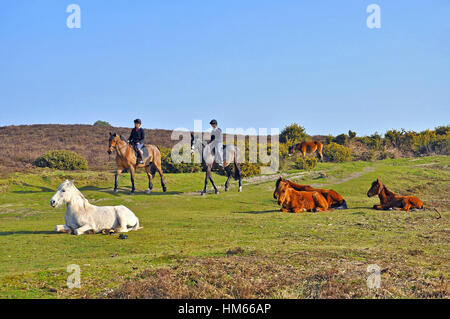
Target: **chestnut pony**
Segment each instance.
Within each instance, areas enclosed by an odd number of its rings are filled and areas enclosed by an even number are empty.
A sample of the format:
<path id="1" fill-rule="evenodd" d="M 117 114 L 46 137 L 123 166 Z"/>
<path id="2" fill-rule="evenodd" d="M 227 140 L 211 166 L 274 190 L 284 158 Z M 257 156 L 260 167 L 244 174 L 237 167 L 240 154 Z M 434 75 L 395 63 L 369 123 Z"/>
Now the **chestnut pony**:
<path id="1" fill-rule="evenodd" d="M 371 187 L 367 193 L 367 196 L 370 197 L 378 195 L 380 201 L 380 205 L 374 205 L 373 208 L 379 210 L 397 209 L 398 210 L 408 211 L 412 209 L 415 210 L 417 209 L 424 210 L 424 206 L 421 200 L 415 196 L 403 196 L 395 193 L 387 189 L 387 187 L 378 179 L 373 182 Z"/>
<path id="2" fill-rule="evenodd" d="M 336 209 L 347 209 L 347 204 L 344 198 L 340 194 L 335 191 L 331 189 L 325 189 L 315 188 L 308 185 L 303 185 L 297 184 L 289 180 L 283 180 L 287 183 L 294 189 L 298 191 L 319 192 L 327 201 L 328 207 Z M 281 182 L 282 178 L 280 177 L 276 183 L 276 187 Z M 278 196 L 275 189 L 275 191 L 273 195 L 276 200 Z"/>
<path id="3" fill-rule="evenodd" d="M 277 193 L 278 200 L 278 204 L 282 206 L 281 209 L 282 212 L 292 212 L 296 213 L 308 211 L 311 212 L 317 212 L 324 211 L 328 210 L 328 205 L 326 199 L 318 192 L 297 191 L 291 187 L 287 181 L 281 178 L 277 184 L 275 192 Z"/>
<path id="4" fill-rule="evenodd" d="M 116 153 L 116 158 L 117 168 L 115 178 L 114 192 L 118 192 L 118 176 L 125 170 L 129 170 L 131 178 L 132 187 L 131 194 L 135 193 L 135 185 L 134 181 L 136 168 L 145 168 L 149 181 L 148 188 L 146 191 L 147 194 L 150 194 L 153 187 L 152 179 L 157 170 L 161 178 L 161 185 L 165 193 L 167 189 L 165 185 L 163 172 L 161 166 L 161 154 L 159 149 L 155 145 L 147 144 L 145 146 L 148 152 L 144 151 L 144 159 L 143 157 L 144 164 L 140 164 L 136 165 L 136 156 L 134 148 L 120 135 L 110 133 L 108 154 L 111 154 L 115 149 Z"/>
<path id="5" fill-rule="evenodd" d="M 306 154 L 311 154 L 317 152 L 320 159 L 323 163 L 323 156 L 322 152 L 323 148 L 323 144 L 319 141 L 315 141 L 311 142 L 304 142 L 298 143 L 289 147 L 289 156 L 292 156 L 296 151 L 300 151 L 305 158 Z"/>

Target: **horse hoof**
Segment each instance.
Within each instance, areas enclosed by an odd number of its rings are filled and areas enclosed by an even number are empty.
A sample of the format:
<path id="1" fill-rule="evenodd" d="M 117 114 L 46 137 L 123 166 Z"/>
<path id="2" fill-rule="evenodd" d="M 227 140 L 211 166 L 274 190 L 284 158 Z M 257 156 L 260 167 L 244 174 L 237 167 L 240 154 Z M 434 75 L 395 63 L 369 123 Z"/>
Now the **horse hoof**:
<path id="1" fill-rule="evenodd" d="M 202 191 L 201 194 L 201 196 L 203 196 L 207 193 Z"/>
<path id="2" fill-rule="evenodd" d="M 225 192 L 229 191 L 228 190 L 228 188 L 225 188 Z"/>
<path id="3" fill-rule="evenodd" d="M 163 192 L 166 192 L 167 190 L 167 188 L 165 187 L 163 187 Z"/>
<path id="4" fill-rule="evenodd" d="M 240 186 L 238 190 L 238 192 L 242 192 L 242 186 Z"/>
<path id="5" fill-rule="evenodd" d="M 219 194 L 219 191 L 217 190 L 215 190 L 215 194 Z"/>
<path id="6" fill-rule="evenodd" d="M 130 194 L 130 195 L 134 195 L 135 193 L 135 191 L 131 191 Z"/>
<path id="7" fill-rule="evenodd" d="M 151 194 L 151 190 L 149 189 L 148 189 L 144 192 L 147 194 Z"/>
<path id="8" fill-rule="evenodd" d="M 118 189 L 114 189 L 113 191 L 114 193 L 118 193 Z"/>

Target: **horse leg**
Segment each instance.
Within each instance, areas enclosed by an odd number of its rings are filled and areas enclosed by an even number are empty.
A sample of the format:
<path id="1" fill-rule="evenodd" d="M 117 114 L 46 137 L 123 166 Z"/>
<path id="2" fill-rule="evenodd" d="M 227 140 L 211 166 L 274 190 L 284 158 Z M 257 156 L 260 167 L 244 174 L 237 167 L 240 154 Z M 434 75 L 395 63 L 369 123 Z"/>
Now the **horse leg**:
<path id="1" fill-rule="evenodd" d="M 117 193 L 118 191 L 118 178 L 120 174 L 121 174 L 123 170 L 121 169 L 117 169 L 116 172 L 115 177 L 115 181 L 114 192 Z"/>
<path id="2" fill-rule="evenodd" d="M 318 150 L 319 157 L 321 162 L 323 162 L 323 155 L 321 150 Z"/>
<path id="3" fill-rule="evenodd" d="M 135 193 L 135 181 L 134 183 L 135 175 L 135 169 L 134 167 L 130 167 L 130 176 L 132 187 L 132 188 L 130 193 L 133 194 Z"/>
<path id="4" fill-rule="evenodd" d="M 219 192 L 212 178 L 211 167 L 209 170 L 209 180 L 210 180 L 215 191 L 215 194 L 218 194 Z"/>
<path id="5" fill-rule="evenodd" d="M 229 186 L 229 182 L 231 178 L 232 173 L 231 170 L 230 166 L 229 166 L 225 167 L 225 168 L 227 175 L 227 180 L 225 184 L 225 191 L 228 191 Z"/>
<path id="6" fill-rule="evenodd" d="M 152 190 L 153 186 L 152 179 L 153 178 L 152 174 L 150 170 L 150 166 L 146 166 L 145 170 L 147 174 L 149 182 L 148 184 L 148 188 L 145 192 L 145 193 L 150 194 Z"/>
<path id="7" fill-rule="evenodd" d="M 158 172 L 160 176 L 161 184 L 163 191 L 164 192 L 168 191 L 167 190 L 167 187 L 166 187 L 164 179 L 164 175 L 160 164 L 159 165 L 155 165 L 155 167 Z"/>
<path id="8" fill-rule="evenodd" d="M 201 195 L 204 195 L 207 191 L 207 186 L 209 178 L 209 176 L 211 169 L 209 166 L 207 166 L 205 174 L 204 188 L 201 193 Z"/>
<path id="9" fill-rule="evenodd" d="M 84 225 L 74 230 L 73 234 L 76 235 L 81 235 L 88 231 L 89 230 L 90 230 L 93 228 L 89 225 Z"/>
<path id="10" fill-rule="evenodd" d="M 240 166 L 241 165 L 237 162 L 235 162 L 235 173 L 238 179 L 238 186 L 239 184 L 238 192 L 242 192 L 242 176 Z"/>

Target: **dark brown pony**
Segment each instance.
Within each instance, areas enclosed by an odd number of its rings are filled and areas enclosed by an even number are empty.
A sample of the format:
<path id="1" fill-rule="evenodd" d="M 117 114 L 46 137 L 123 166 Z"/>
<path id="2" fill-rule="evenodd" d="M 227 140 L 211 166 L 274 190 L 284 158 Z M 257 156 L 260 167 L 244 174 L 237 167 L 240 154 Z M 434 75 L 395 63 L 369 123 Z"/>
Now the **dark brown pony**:
<path id="1" fill-rule="evenodd" d="M 309 211 L 310 212 L 314 212 L 327 211 L 329 207 L 328 208 L 327 200 L 318 192 L 298 191 L 291 187 L 287 181 L 281 178 L 277 183 L 275 191 L 278 195 L 278 204 L 281 205 L 281 212 L 292 212 L 297 213 Z"/>
<path id="2" fill-rule="evenodd" d="M 118 176 L 125 170 L 129 170 L 131 178 L 132 188 L 131 193 L 133 194 L 135 190 L 134 178 L 136 169 L 145 167 L 145 170 L 148 176 L 149 182 L 146 193 L 150 193 L 153 187 L 152 180 L 157 169 L 161 178 L 161 185 L 165 193 L 167 189 L 164 180 L 164 175 L 161 166 L 161 154 L 159 149 L 155 145 L 147 144 L 145 146 L 148 151 L 148 154 L 144 154 L 144 159 L 143 157 L 144 164 L 140 164 L 136 165 L 137 160 L 134 148 L 120 135 L 110 133 L 108 154 L 110 154 L 115 150 L 117 155 L 116 158 L 117 168 L 115 176 L 115 181 L 114 192 L 118 192 Z"/>
<path id="3" fill-rule="evenodd" d="M 323 144 L 319 141 L 315 141 L 311 142 L 304 142 L 298 143 L 289 147 L 289 156 L 292 156 L 296 151 L 300 151 L 305 158 L 306 154 L 311 154 L 316 152 L 317 151 L 319 159 L 323 162 L 323 156 L 322 152 L 323 148 Z"/>
<path id="4" fill-rule="evenodd" d="M 294 189 L 298 191 L 318 192 L 326 199 L 329 208 L 340 209 L 347 209 L 347 204 L 344 198 L 340 194 L 335 191 L 331 189 L 325 189 L 315 188 L 308 185 L 303 185 L 297 184 L 289 180 L 285 180 L 280 177 L 276 183 L 276 188 L 273 196 L 276 200 L 278 198 L 278 194 L 276 190 L 279 183 L 283 180 L 287 183 Z"/>
<path id="5" fill-rule="evenodd" d="M 387 189 L 387 187 L 378 179 L 373 182 L 371 187 L 367 193 L 367 196 L 370 197 L 378 195 L 380 201 L 380 205 L 374 205 L 373 208 L 379 210 L 383 210 L 394 209 L 399 210 L 408 211 L 412 209 L 416 210 L 417 209 L 424 210 L 424 204 L 420 199 L 415 196 L 403 196 L 395 193 Z"/>

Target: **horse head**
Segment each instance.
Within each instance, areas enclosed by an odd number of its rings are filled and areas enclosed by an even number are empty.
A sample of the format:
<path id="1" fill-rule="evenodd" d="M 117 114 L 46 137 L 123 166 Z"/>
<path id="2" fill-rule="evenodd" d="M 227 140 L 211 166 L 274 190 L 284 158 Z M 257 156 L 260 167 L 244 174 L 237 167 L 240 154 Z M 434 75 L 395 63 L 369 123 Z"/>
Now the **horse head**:
<path id="1" fill-rule="evenodd" d="M 369 197 L 371 197 L 380 194 L 383 188 L 383 185 L 379 179 L 377 179 L 377 180 L 373 182 L 370 189 L 368 190 L 367 195 Z"/>
<path id="2" fill-rule="evenodd" d="M 281 177 L 280 176 L 276 183 L 275 189 L 273 195 L 274 199 L 278 199 L 280 195 L 280 190 L 281 192 L 282 187 L 286 182 L 286 180 Z"/>
<path id="3" fill-rule="evenodd" d="M 199 136 L 191 132 L 191 154 L 192 156 L 195 152 L 196 151 L 202 152 L 202 148 L 203 144 L 202 139 L 198 137 Z"/>
<path id="4" fill-rule="evenodd" d="M 109 143 L 108 154 L 111 154 L 116 146 L 118 141 L 121 138 L 115 133 L 111 133 L 110 131 Z"/>
<path id="5" fill-rule="evenodd" d="M 72 181 L 67 180 L 62 183 L 61 183 L 56 192 L 52 197 L 50 200 L 50 205 L 55 208 L 60 206 L 68 202 L 73 198 L 74 190 L 74 185 L 73 181 Z"/>
<path id="6" fill-rule="evenodd" d="M 289 146 L 288 152 L 288 156 L 290 157 L 295 153 L 296 147 L 298 144 L 293 144 L 295 145 Z"/>

